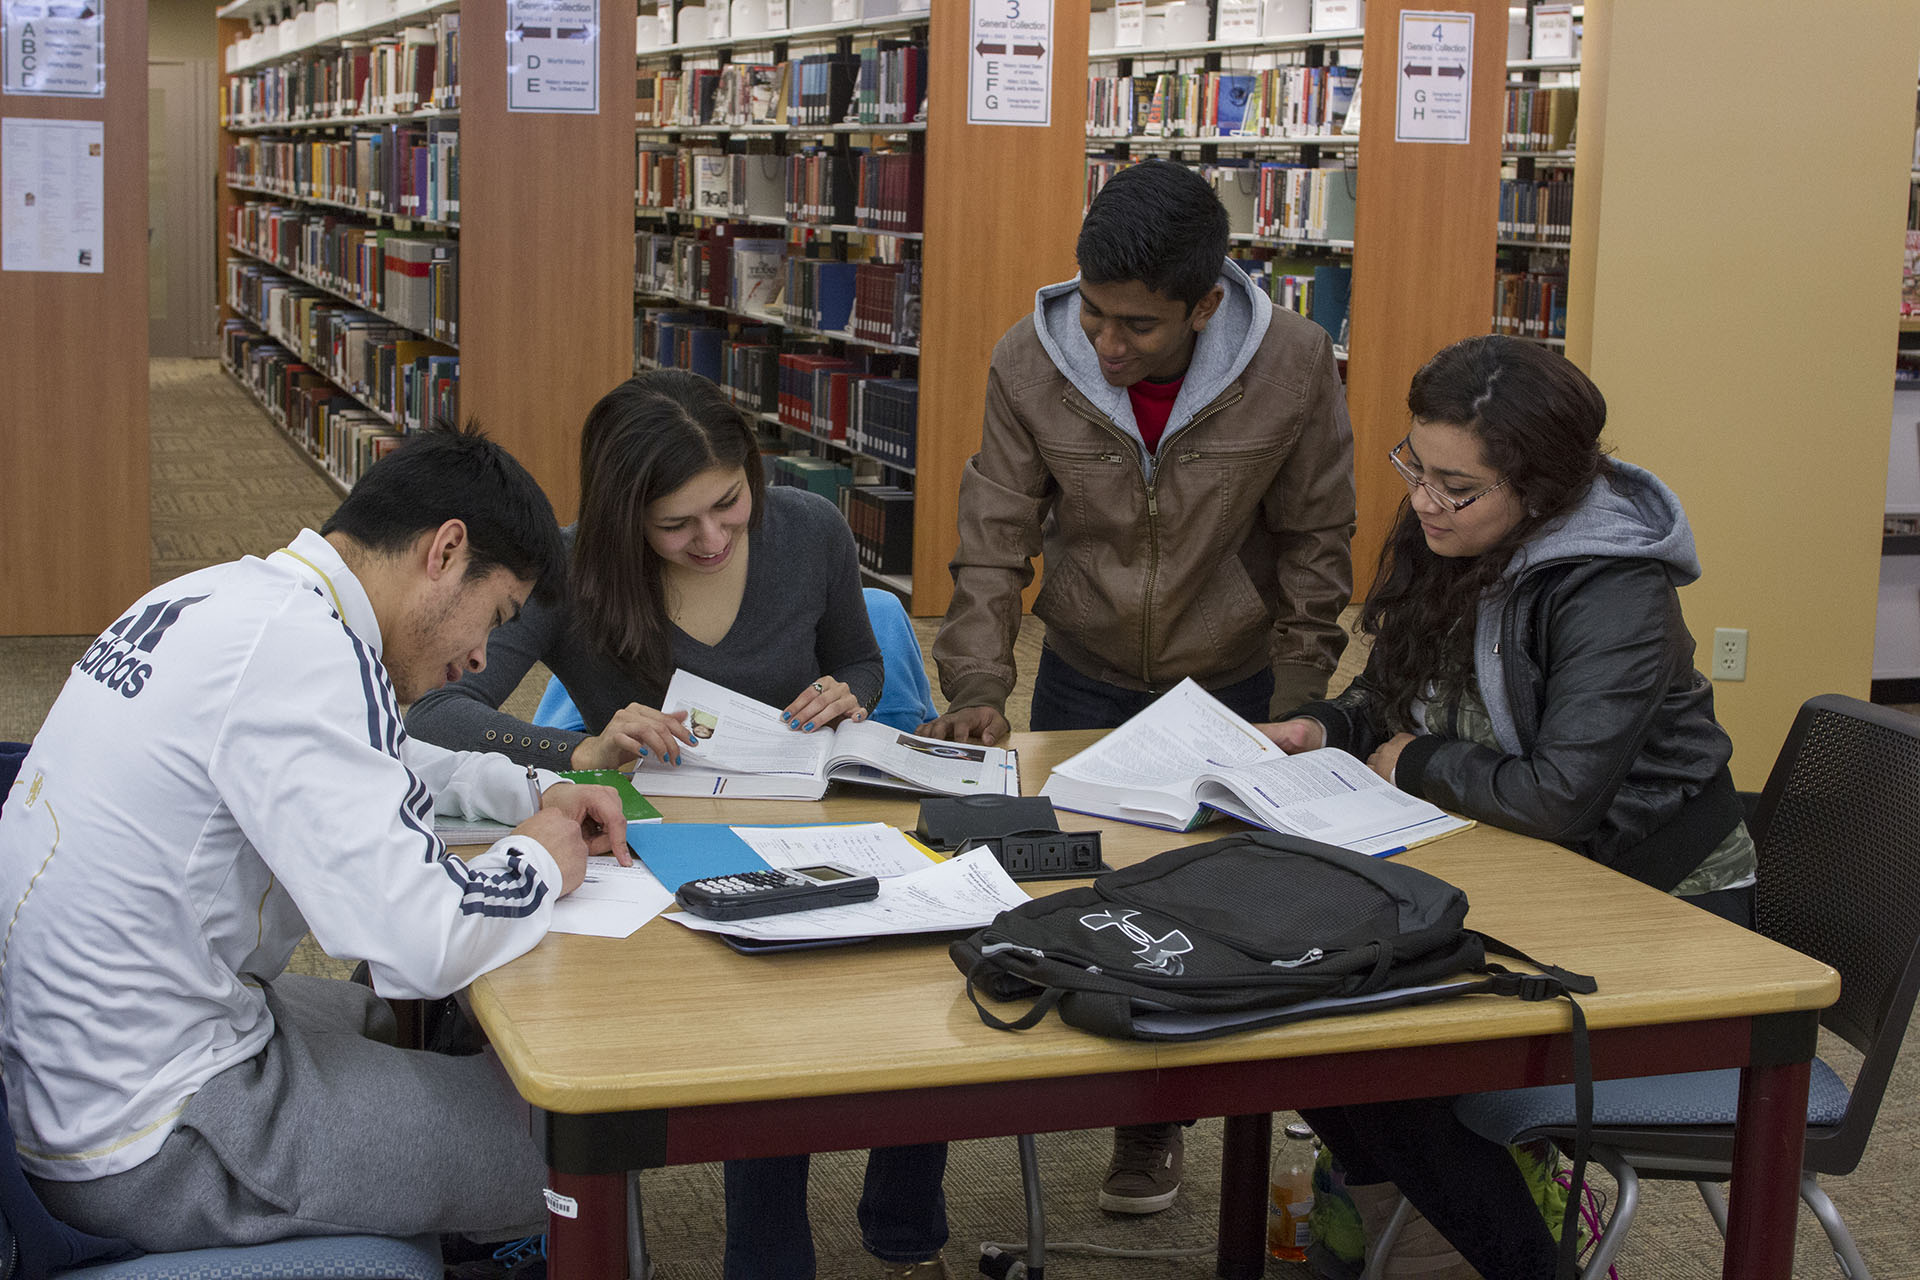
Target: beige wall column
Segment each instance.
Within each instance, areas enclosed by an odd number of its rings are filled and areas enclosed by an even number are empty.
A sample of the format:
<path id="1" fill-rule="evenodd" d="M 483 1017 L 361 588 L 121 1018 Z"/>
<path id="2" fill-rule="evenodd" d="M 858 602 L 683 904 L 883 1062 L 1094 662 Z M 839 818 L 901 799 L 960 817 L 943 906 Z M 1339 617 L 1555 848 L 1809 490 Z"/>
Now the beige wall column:
<path id="1" fill-rule="evenodd" d="M 1802 700 L 1828 690 L 1866 697 L 1870 679 L 1901 259 L 1920 47 L 1920 12 L 1910 0 L 1861 0 L 1824 7 L 1784 0 L 1587 0 L 1567 354 L 1593 377 L 1609 400 L 1609 437 L 1620 456 L 1654 470 L 1679 494 L 1689 513 L 1706 573 L 1682 598 L 1706 670 L 1715 627 L 1747 628 L 1750 638 L 1746 681 L 1716 683 L 1716 709 L 1735 742 L 1734 775 L 1743 788 L 1760 786 Z"/>

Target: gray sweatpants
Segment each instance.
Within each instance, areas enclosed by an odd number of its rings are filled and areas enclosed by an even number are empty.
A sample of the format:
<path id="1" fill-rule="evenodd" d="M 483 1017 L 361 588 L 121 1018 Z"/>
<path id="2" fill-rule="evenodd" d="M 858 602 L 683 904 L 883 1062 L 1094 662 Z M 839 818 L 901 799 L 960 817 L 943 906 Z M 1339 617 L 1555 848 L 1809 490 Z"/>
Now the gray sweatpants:
<path id="1" fill-rule="evenodd" d="M 277 1029 L 260 1053 L 210 1079 L 189 1102 L 174 1130 L 154 1156 L 131 1170 L 86 1182 L 33 1181 L 43 1201 L 57 1217 L 83 1230 L 123 1238 L 150 1252 L 254 1243 L 301 1235 L 463 1233 L 486 1238 L 543 1231 L 545 1167 L 527 1130 L 526 1111 L 492 1052 L 456 1057 L 397 1048 L 390 1011 L 371 990 L 350 982 L 282 974 L 265 992 Z"/>

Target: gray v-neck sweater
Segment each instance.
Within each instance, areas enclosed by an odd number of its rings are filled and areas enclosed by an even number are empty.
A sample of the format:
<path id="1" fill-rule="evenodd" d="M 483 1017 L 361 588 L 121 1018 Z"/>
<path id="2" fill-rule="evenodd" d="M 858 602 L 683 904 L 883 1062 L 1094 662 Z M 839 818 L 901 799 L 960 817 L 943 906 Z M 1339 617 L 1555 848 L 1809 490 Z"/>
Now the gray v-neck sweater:
<path id="1" fill-rule="evenodd" d="M 737 618 L 717 645 L 706 645 L 674 627 L 672 645 L 674 665 L 769 705 L 783 707 L 823 673 L 847 683 L 862 705 L 871 708 L 880 695 L 884 667 L 862 594 L 854 543 L 847 525 L 831 501 L 796 487 L 768 486 L 760 525 L 751 534 L 747 581 Z M 537 660 L 545 663 L 569 690 L 591 734 L 601 731 L 616 711 L 632 702 L 659 707 L 672 669 L 636 679 L 577 636 L 570 596 L 549 607 L 530 601 L 518 618 L 491 633 L 485 668 L 421 698 L 407 711 L 406 730 L 421 739 L 454 749 L 502 752 L 518 763 L 569 769 L 573 750 L 588 734 L 534 726 L 497 710 Z M 563 532 L 570 550 L 574 530 Z"/>

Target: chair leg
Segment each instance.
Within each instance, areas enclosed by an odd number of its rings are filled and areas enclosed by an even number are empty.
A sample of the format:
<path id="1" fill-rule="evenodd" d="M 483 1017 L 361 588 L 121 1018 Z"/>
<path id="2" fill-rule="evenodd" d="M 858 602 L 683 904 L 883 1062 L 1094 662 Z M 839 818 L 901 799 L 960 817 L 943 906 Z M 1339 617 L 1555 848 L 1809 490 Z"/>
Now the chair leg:
<path id="1" fill-rule="evenodd" d="M 1595 1145 L 1591 1152 L 1592 1158 L 1602 1164 L 1614 1176 L 1617 1186 L 1617 1196 L 1614 1210 L 1587 1260 L 1582 1266 L 1582 1274 L 1589 1276 L 1604 1276 L 1618 1253 L 1638 1206 L 1639 1192 L 1639 1179 L 1633 1167 L 1614 1149 Z"/>
<path id="2" fill-rule="evenodd" d="M 1848 1280 L 1871 1280 L 1870 1274 L 1844 1221 L 1826 1193 L 1818 1184 L 1815 1174 L 1803 1173 L 1800 1190 L 1802 1198 L 1813 1212 L 1828 1237 L 1837 1261 Z"/>
<path id="3" fill-rule="evenodd" d="M 1372 1243 L 1368 1251 L 1366 1264 L 1361 1280 L 1378 1280 L 1384 1273 L 1385 1265 L 1390 1258 L 1399 1236 L 1413 1212 L 1410 1201 L 1402 1194 L 1378 1240 Z"/>
<path id="4" fill-rule="evenodd" d="M 1728 1211 L 1724 1193 L 1718 1183 L 1702 1181 L 1695 1184 L 1723 1240 L 1727 1231 Z"/>
<path id="5" fill-rule="evenodd" d="M 645 1242 L 638 1171 L 630 1171 L 627 1176 L 627 1228 L 628 1280 L 650 1280 L 652 1269 Z"/>
<path id="6" fill-rule="evenodd" d="M 1043 1280 L 1045 1263 L 1045 1220 L 1042 1199 L 1042 1186 L 1038 1167 L 1036 1142 L 1033 1134 L 1023 1134 L 1017 1137 L 1027 1218 L 1026 1274 L 1029 1280 Z"/>

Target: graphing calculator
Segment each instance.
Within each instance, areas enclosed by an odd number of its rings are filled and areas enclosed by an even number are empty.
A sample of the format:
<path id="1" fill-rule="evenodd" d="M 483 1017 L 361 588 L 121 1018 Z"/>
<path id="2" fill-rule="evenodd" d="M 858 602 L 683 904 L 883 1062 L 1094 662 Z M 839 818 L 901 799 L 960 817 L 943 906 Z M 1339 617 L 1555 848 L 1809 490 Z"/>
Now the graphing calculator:
<path id="1" fill-rule="evenodd" d="M 823 863 L 790 870 L 772 868 L 704 878 L 682 884 L 674 896 L 681 906 L 693 914 L 712 920 L 738 920 L 871 900 L 878 895 L 878 879 L 837 864 Z"/>

